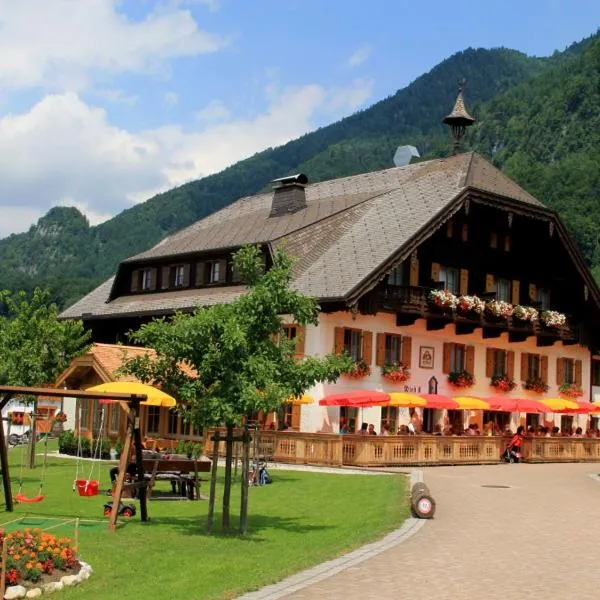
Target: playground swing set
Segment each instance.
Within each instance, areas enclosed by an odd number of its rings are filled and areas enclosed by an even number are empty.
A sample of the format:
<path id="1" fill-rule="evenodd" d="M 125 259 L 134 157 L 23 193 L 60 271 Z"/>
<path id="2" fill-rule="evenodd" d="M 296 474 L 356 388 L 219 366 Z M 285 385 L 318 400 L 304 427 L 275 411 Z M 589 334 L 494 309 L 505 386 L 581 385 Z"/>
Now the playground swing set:
<path id="1" fill-rule="evenodd" d="M 0 386 L 0 414 L 10 400 L 18 396 L 76 397 L 81 401 L 96 400 L 103 404 L 117 402 L 127 415 L 127 427 L 119 464 L 119 470 L 113 494 L 113 502 L 105 504 L 105 515 L 109 516 L 109 529 L 115 532 L 118 516 L 133 516 L 135 509 L 134 505 L 123 504 L 122 499 L 124 490 L 137 489 L 140 506 L 140 516 L 142 521 L 148 521 L 146 483 L 142 457 L 142 444 L 140 428 L 140 404 L 148 402 L 148 394 L 110 392 L 110 384 L 103 384 L 87 390 L 73 390 L 8 386 Z M 88 479 L 79 478 L 81 455 L 81 436 L 79 437 L 76 473 L 74 485 L 80 496 L 97 496 L 99 488 L 99 479 L 93 479 L 94 466 L 99 464 L 102 447 L 102 438 L 100 433 L 93 448 L 91 466 Z M 42 502 L 45 498 L 44 491 L 48 451 L 48 434 L 44 441 L 44 455 L 38 494 L 34 496 L 26 496 L 23 492 L 23 480 L 24 454 L 22 449 L 18 492 L 14 495 L 14 502 L 25 504 Z M 0 466 L 6 511 L 11 513 L 14 509 L 7 450 L 4 428 L 0 422 Z M 126 483 L 127 462 L 133 445 L 135 449 L 136 479 L 132 482 Z M 150 394 L 157 392 L 150 386 L 145 386 Z M 101 414 L 101 431 L 103 426 L 104 407 Z M 119 381 L 111 387 L 118 389 Z M 175 404 L 175 400 L 167 396 L 172 402 L 171 406 Z"/>

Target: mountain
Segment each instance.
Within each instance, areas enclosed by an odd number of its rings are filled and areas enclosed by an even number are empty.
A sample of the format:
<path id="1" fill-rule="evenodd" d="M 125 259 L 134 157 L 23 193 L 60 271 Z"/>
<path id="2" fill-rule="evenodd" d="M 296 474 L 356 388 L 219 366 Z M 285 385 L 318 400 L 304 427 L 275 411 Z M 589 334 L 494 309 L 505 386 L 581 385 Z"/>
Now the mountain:
<path id="1" fill-rule="evenodd" d="M 571 227 L 590 265 L 600 265 L 600 253 L 593 211 L 596 174 L 587 171 L 596 161 L 591 152 L 594 136 L 586 135 L 586 115 L 599 113 L 597 70 L 589 81 L 600 43 L 594 36 L 548 58 L 531 58 L 517 51 L 505 49 L 470 49 L 457 53 L 388 98 L 359 113 L 305 135 L 279 148 L 265 150 L 220 172 L 156 196 L 125 211 L 99 226 L 92 227 L 75 208 L 54 208 L 26 233 L 13 235 L 0 241 L 0 288 L 30 290 L 37 285 L 49 286 L 60 306 L 68 305 L 111 274 L 122 259 L 148 248 L 167 235 L 242 197 L 265 189 L 271 179 L 293 172 L 305 171 L 312 182 L 390 167 L 394 149 L 400 144 L 415 144 L 424 157 L 447 155 L 451 144 L 440 119 L 451 110 L 460 78 L 468 81 L 467 100 L 470 112 L 480 119 L 464 148 L 473 147 L 489 157 L 535 195 L 560 210 Z M 573 163 L 568 145 L 580 147 L 576 172 L 582 176 L 562 179 Z M 572 209 L 574 189 L 580 202 L 590 207 L 591 216 Z M 573 128 L 561 133 L 567 115 Z M 560 112 L 551 100 L 566 102 Z M 561 194 L 553 186 L 559 179 Z M 560 152 L 557 147 L 557 134 L 561 139 Z"/>

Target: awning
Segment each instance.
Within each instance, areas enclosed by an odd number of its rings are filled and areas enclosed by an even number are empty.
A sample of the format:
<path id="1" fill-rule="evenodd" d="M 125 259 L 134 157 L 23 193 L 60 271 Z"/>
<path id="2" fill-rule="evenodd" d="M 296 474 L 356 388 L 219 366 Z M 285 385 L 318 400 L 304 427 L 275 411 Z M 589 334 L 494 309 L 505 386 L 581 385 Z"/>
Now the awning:
<path id="1" fill-rule="evenodd" d="M 324 406 L 362 407 L 379 406 L 387 404 L 390 399 L 389 394 L 375 390 L 354 390 L 348 392 L 328 395 L 319 401 L 319 405 Z"/>
<path id="2" fill-rule="evenodd" d="M 94 386 L 86 389 L 86 391 L 113 394 L 117 393 L 143 395 L 147 395 L 147 399 L 140 404 L 145 405 L 167 407 L 175 407 L 177 403 L 176 399 L 162 391 L 150 385 L 136 382 L 114 381 L 116 382 L 109 382 Z M 100 400 L 100 403 L 113 403 L 113 400 Z"/>
<path id="3" fill-rule="evenodd" d="M 585 413 L 593 410 L 589 402 L 581 403 L 573 400 L 562 398 L 551 398 L 549 399 L 543 399 L 539 401 L 550 409 L 546 412 L 563 413 Z"/>
<path id="4" fill-rule="evenodd" d="M 452 398 L 459 405 L 459 409 L 466 410 L 490 410 L 490 405 L 486 402 L 480 398 L 476 397 L 468 396 L 457 396 Z"/>
<path id="5" fill-rule="evenodd" d="M 439 394 L 423 394 L 419 396 L 426 401 L 425 408 L 434 409 L 458 409 L 459 407 L 458 403 L 450 397 Z"/>
<path id="6" fill-rule="evenodd" d="M 525 398 L 509 398 L 502 396 L 493 396 L 485 398 L 485 400 L 490 406 L 490 410 L 508 412 L 531 413 L 544 413 L 549 412 L 548 407 L 537 401 Z"/>
<path id="7" fill-rule="evenodd" d="M 389 406 L 410 407 L 408 408 L 417 407 L 426 407 L 427 403 L 426 399 L 421 396 L 415 394 L 398 392 L 394 392 L 389 394 L 390 397 Z"/>
<path id="8" fill-rule="evenodd" d="M 286 404 L 300 405 L 305 404 L 309 404 L 313 403 L 313 397 L 305 394 L 301 396 L 293 396 L 287 399 Z"/>

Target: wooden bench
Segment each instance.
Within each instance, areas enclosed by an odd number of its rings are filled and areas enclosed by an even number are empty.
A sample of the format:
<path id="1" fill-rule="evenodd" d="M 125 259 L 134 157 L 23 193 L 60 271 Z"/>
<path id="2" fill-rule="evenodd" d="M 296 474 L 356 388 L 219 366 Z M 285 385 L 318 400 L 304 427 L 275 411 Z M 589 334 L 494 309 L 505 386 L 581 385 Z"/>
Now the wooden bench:
<path id="1" fill-rule="evenodd" d="M 203 480 L 199 477 L 199 473 L 205 472 L 209 472 L 211 468 L 211 461 L 205 460 L 200 461 L 191 459 L 183 459 L 179 458 L 171 459 L 161 458 L 157 459 L 145 458 L 143 462 L 144 471 L 149 475 L 147 490 L 148 497 L 150 497 L 156 481 L 168 481 L 174 486 L 179 486 L 183 492 L 186 492 L 187 498 L 200 500 L 200 482 Z"/>

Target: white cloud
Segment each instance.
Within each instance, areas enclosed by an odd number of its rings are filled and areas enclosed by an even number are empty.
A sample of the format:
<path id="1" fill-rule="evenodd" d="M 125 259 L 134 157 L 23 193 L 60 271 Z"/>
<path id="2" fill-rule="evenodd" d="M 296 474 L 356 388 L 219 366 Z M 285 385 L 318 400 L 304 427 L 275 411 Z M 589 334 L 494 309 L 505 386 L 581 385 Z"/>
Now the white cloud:
<path id="1" fill-rule="evenodd" d="M 371 47 L 367 44 L 363 44 L 348 58 L 347 62 L 348 66 L 353 67 L 357 67 L 361 65 L 370 57 L 371 51 Z"/>
<path id="2" fill-rule="evenodd" d="M 164 93 L 164 100 L 166 104 L 170 107 L 172 107 L 178 104 L 179 100 L 179 95 L 175 92 L 169 91 Z"/>
<path id="3" fill-rule="evenodd" d="M 74 93 L 48 95 L 26 113 L 0 118 L 0 205 L 0 235 L 25 230 L 53 205 L 74 205 L 80 208 L 94 224 L 153 194 L 219 170 L 268 147 L 280 145 L 311 130 L 323 120 L 331 121 L 357 109 L 368 98 L 370 83 L 358 79 L 349 88 L 326 89 L 316 84 L 269 92 L 269 106 L 262 115 L 209 125 L 200 131 L 188 131 L 175 124 L 135 134 L 110 124 L 105 110 L 90 106 Z"/>
<path id="4" fill-rule="evenodd" d="M 196 112 L 195 116 L 199 120 L 208 123 L 214 123 L 230 119 L 231 113 L 221 100 L 214 99 L 203 108 Z"/>
<path id="5" fill-rule="evenodd" d="M 139 99 L 137 95 L 128 94 L 121 90 L 115 89 L 108 89 L 97 92 L 98 96 L 112 103 L 120 104 L 124 105 L 131 106 L 135 105 Z"/>
<path id="6" fill-rule="evenodd" d="M 141 20 L 132 20 L 117 10 L 121 2 L 117 0 L 88 0 L 84 1 L 62 0 L 0 0 L 0 88 L 7 89 L 40 86 L 61 90 L 83 89 L 89 82 L 92 75 L 97 72 L 116 74 L 127 72 L 154 72 L 175 57 L 194 56 L 217 51 L 227 43 L 224 39 L 200 29 L 189 10 L 175 5 L 162 7 L 160 11 L 149 13 Z"/>

